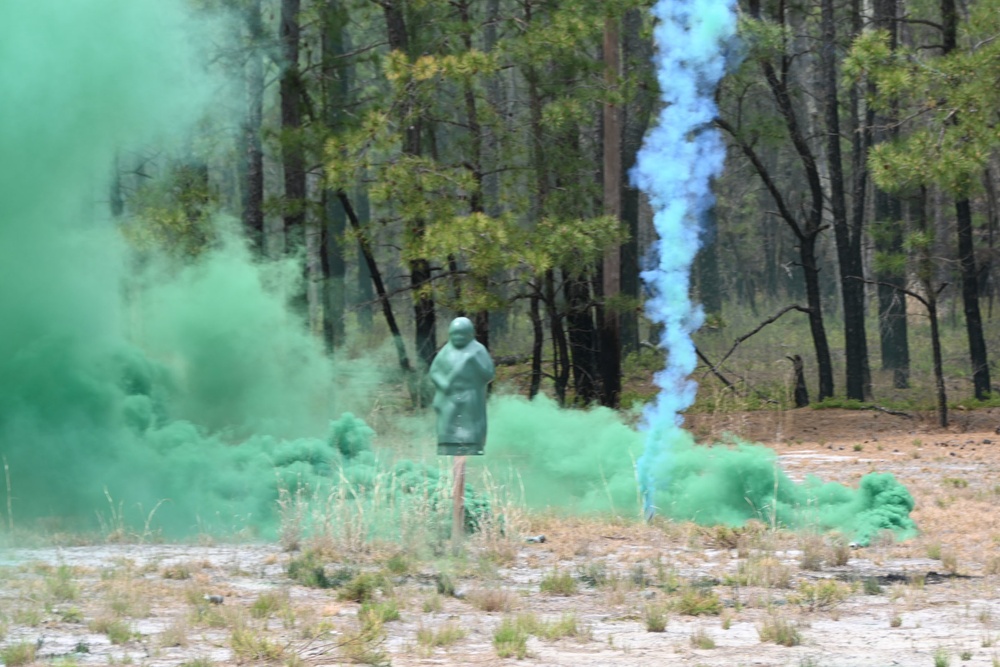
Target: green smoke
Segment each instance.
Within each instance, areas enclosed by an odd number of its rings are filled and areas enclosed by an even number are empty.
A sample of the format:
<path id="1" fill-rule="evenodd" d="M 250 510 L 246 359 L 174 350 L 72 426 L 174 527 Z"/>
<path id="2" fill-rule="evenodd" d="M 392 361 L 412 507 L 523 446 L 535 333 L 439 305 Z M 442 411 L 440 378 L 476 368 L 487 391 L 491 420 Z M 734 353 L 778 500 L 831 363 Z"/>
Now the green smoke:
<path id="1" fill-rule="evenodd" d="M 668 453 L 654 473 L 657 483 L 651 497 L 657 513 L 676 519 L 694 521 L 700 524 L 739 526 L 752 519 L 792 528 L 837 529 L 863 545 L 881 530 L 892 530 L 899 538 L 915 534 L 915 526 L 909 516 L 914 504 L 911 495 L 891 474 L 864 475 L 858 490 L 812 477 L 797 485 L 781 469 L 774 450 L 736 440 L 710 447 L 697 445 L 689 433 L 679 428 L 669 431 Z M 534 508 L 569 508 L 574 511 L 614 513 L 637 517 L 642 504 L 637 491 L 634 464 L 643 448 L 644 436 L 623 423 L 618 413 L 604 408 L 582 411 L 560 410 L 550 399 L 538 398 L 533 401 L 502 396 L 492 402 L 487 464 L 495 478 L 523 484 L 525 501 Z"/>
<path id="2" fill-rule="evenodd" d="M 108 175 L 117 149 L 143 142 L 178 143 L 223 85 L 204 73 L 195 44 L 212 43 L 211 27 L 189 20 L 179 0 L 149 2 L 38 0 L 0 4 L 0 25 L 17 26 L 0 39 L 0 87 L 6 99 L 0 133 L 0 454 L 9 469 L 14 520 L 58 519 L 66 530 L 94 526 L 96 513 L 122 512 L 131 524 L 141 526 L 156 507 L 152 526 L 176 534 L 256 527 L 273 532 L 281 490 L 305 489 L 312 498 L 344 508 L 346 500 L 396 518 L 380 524 L 384 533 L 403 525 L 402 517 L 439 513 L 450 484 L 439 462 L 396 460 L 359 415 L 374 415 L 371 397 L 380 386 L 380 373 L 370 360 L 329 358 L 286 304 L 299 290 L 300 269 L 294 262 L 255 264 L 231 222 L 219 221 L 219 243 L 186 266 L 149 256 L 137 270 L 105 210 Z M 866 476 L 859 490 L 811 481 L 797 487 L 780 470 L 770 449 L 740 444 L 702 448 L 681 430 L 671 435 L 673 455 L 657 474 L 655 504 L 669 517 L 736 524 L 751 518 L 773 519 L 788 526 L 838 527 L 864 541 L 881 528 L 912 532 L 910 495 L 890 476 Z M 531 507 L 639 516 L 640 508 L 634 470 L 644 439 L 611 410 L 564 411 L 548 400 L 499 397 L 491 403 L 488 454 L 472 466 L 488 467 L 495 481 L 520 490 Z M 433 452 L 431 416 L 415 417 L 416 440 L 394 448 Z M 487 511 L 485 500 L 469 491 L 473 518 Z"/>

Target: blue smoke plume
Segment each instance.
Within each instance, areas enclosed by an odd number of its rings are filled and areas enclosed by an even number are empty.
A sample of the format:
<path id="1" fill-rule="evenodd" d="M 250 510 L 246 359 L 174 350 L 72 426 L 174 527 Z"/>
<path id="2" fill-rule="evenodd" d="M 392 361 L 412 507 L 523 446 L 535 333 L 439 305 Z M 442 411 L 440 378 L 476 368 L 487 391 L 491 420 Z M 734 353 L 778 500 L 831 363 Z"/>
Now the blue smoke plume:
<path id="1" fill-rule="evenodd" d="M 663 326 L 659 344 L 667 353 L 666 367 L 654 378 L 661 391 L 645 412 L 647 436 L 644 452 L 638 462 L 639 483 L 647 514 L 656 511 L 652 501 L 658 471 L 668 470 L 672 443 L 686 437 L 681 428 L 681 412 L 693 403 L 697 384 L 689 378 L 698 363 L 691 335 L 704 320 L 702 309 L 691 302 L 689 295 L 689 272 L 700 244 L 700 224 L 714 203 L 710 182 L 722 171 L 726 145 L 712 123 L 718 112 L 713 95 L 732 55 L 737 23 L 733 0 L 660 0 L 652 10 L 658 22 L 653 33 L 658 51 L 654 59 L 663 105 L 656 126 L 647 136 L 631 175 L 634 184 L 649 196 L 654 212 L 654 224 L 658 234 L 655 265 L 641 273 L 650 295 L 645 305 L 649 318 Z"/>

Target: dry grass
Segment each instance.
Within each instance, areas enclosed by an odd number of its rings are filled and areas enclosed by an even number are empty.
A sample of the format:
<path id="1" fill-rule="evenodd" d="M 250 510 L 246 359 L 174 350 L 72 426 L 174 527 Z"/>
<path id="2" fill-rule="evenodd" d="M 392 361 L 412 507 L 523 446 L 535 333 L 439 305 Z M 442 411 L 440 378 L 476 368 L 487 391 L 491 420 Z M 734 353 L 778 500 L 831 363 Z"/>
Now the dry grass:
<path id="1" fill-rule="evenodd" d="M 503 612 L 508 613 L 514 610 L 518 605 L 520 596 L 506 588 L 497 587 L 481 588 L 472 590 L 467 596 L 468 601 L 479 610 L 489 613 Z"/>

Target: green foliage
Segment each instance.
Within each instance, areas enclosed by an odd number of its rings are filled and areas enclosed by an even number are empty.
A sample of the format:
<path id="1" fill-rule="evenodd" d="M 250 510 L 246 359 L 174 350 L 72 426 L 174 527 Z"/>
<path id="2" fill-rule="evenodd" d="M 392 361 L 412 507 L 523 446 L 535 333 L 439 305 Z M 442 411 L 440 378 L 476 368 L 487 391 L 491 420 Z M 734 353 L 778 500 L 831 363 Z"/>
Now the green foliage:
<path id="1" fill-rule="evenodd" d="M 959 196 L 968 196 L 980 186 L 978 177 L 991 153 L 1000 143 L 1000 139 L 994 130 L 993 111 L 1000 102 L 996 87 L 983 83 L 995 79 L 1000 70 L 1000 47 L 992 37 L 1000 27 L 996 1 L 986 0 L 976 4 L 967 22 L 962 22 L 962 33 L 957 50 L 945 55 L 919 48 L 889 49 L 889 35 L 883 31 L 869 31 L 858 37 L 844 63 L 843 72 L 851 81 L 868 80 L 875 84 L 878 94 L 868 101 L 873 107 L 887 113 L 899 105 L 900 115 L 908 118 L 907 131 L 900 140 L 878 144 L 872 148 L 868 161 L 872 176 L 879 187 L 890 190 L 900 190 L 914 186 L 936 184 Z"/>
<path id="2" fill-rule="evenodd" d="M 128 213 L 121 222 L 122 233 L 132 246 L 144 252 L 165 252 L 180 258 L 194 257 L 205 251 L 217 238 L 213 218 L 217 205 L 217 197 L 209 186 L 207 165 L 175 165 L 167 175 L 141 185 L 130 198 Z"/>

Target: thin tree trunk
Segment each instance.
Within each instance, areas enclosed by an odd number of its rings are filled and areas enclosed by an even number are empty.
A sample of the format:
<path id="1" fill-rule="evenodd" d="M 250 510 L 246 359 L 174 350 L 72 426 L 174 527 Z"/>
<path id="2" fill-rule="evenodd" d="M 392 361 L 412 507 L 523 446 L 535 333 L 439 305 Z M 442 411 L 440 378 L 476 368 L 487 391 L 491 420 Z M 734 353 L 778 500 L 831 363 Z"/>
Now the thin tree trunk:
<path id="1" fill-rule="evenodd" d="M 581 277 L 575 277 L 568 272 L 564 271 L 567 277 L 564 283 L 564 292 L 567 305 L 567 324 L 574 393 L 577 400 L 585 405 L 590 403 L 597 398 L 595 381 L 598 376 L 596 353 L 597 349 L 597 336 L 591 311 L 591 302 L 588 281 Z"/>
<path id="2" fill-rule="evenodd" d="M 534 398 L 540 391 L 542 376 L 542 360 L 544 341 L 544 332 L 540 309 L 541 296 L 537 285 L 533 285 L 534 290 L 529 299 L 529 314 L 532 324 L 533 335 L 529 398 Z"/>
<path id="3" fill-rule="evenodd" d="M 559 311 L 556 296 L 554 270 L 550 269 L 544 275 L 544 300 L 549 320 L 549 324 L 553 347 L 553 368 L 554 388 L 557 400 L 560 405 L 564 405 L 569 376 L 568 350 L 562 315 Z"/>
<path id="4" fill-rule="evenodd" d="M 363 331 L 370 331 L 373 325 L 373 310 L 372 305 L 375 295 L 373 288 L 373 279 L 364 255 L 364 251 L 359 240 L 358 249 L 359 258 L 356 285 L 356 297 L 353 305 L 358 319 L 359 328 Z M 363 226 L 367 226 L 370 218 L 370 207 L 367 192 L 361 191 L 356 195 L 357 207 L 357 214 Z"/>
<path id="5" fill-rule="evenodd" d="M 348 219 L 358 238 L 360 249 L 364 258 L 375 289 L 382 307 L 382 311 L 394 342 L 400 367 L 407 375 L 412 374 L 414 369 L 409 361 L 402 335 L 392 310 L 391 304 L 373 253 L 370 242 L 347 196 L 343 191 L 338 191 L 337 196 L 344 209 Z"/>

